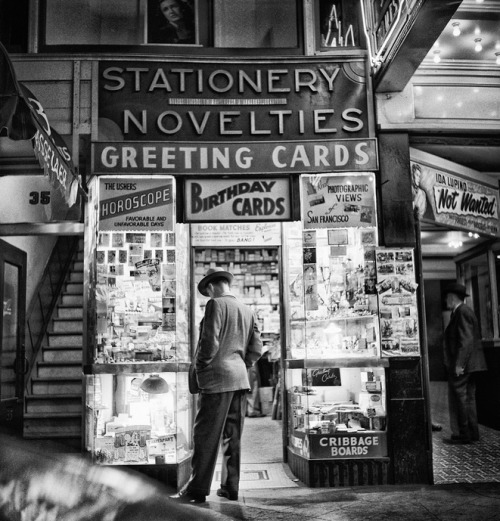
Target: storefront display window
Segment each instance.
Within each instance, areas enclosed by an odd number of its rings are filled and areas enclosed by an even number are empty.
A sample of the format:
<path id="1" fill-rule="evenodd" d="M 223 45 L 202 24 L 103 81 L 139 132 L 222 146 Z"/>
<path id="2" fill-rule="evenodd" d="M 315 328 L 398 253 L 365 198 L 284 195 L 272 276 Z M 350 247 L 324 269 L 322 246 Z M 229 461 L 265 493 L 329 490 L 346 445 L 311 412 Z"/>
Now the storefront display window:
<path id="1" fill-rule="evenodd" d="M 59 46 L 136 46 L 145 44 L 183 46 L 207 45 L 208 41 L 207 12 L 208 2 L 196 0 L 75 0 L 69 2 L 62 0 L 44 0 L 42 10 L 44 14 L 42 21 L 42 46 L 48 48 Z"/>
<path id="2" fill-rule="evenodd" d="M 171 176 L 138 176 L 101 176 L 90 184 L 86 242 L 88 292 L 86 300 L 87 318 L 87 347 L 85 373 L 86 405 L 86 447 L 96 462 L 102 464 L 147 465 L 178 464 L 187 460 L 190 455 L 190 440 L 192 416 L 192 401 L 188 392 L 187 373 L 189 358 L 189 279 L 184 275 L 189 271 L 188 226 L 175 223 L 175 183 Z"/>
<path id="3" fill-rule="evenodd" d="M 290 438 L 290 450 L 295 454 L 308 459 L 347 459 L 387 457 L 385 372 L 383 367 L 337 367 L 333 368 L 299 369 L 288 371 L 287 387 L 290 406 L 289 426 Z"/>
<path id="4" fill-rule="evenodd" d="M 298 46 L 297 15 L 297 2 L 293 0 L 233 0 L 229 3 L 225 0 L 214 0 L 214 46 L 225 48 L 294 48 Z"/>
<path id="5" fill-rule="evenodd" d="M 286 384 L 289 406 L 289 449 L 292 454 L 308 459 L 382 458 L 387 456 L 386 421 L 386 393 L 385 370 L 388 362 L 381 358 L 377 277 L 377 253 L 378 241 L 376 221 L 375 180 L 373 174 L 328 174 L 321 176 L 302 176 L 302 222 L 287 227 L 288 295 L 290 310 L 290 336 L 287 346 L 287 363 Z"/>
<path id="6" fill-rule="evenodd" d="M 234 48 L 263 49 L 297 49 L 299 45 L 299 28 L 298 3 L 294 0 L 233 0 L 229 2 L 218 0 L 75 0 L 69 2 L 60 0 L 45 0 L 42 9 L 42 46 L 48 50 L 58 46 L 120 46 L 161 45 L 191 48 L 196 47 L 225 49 Z M 214 22 L 209 26 L 209 19 Z"/>
<path id="7" fill-rule="evenodd" d="M 190 414 L 190 398 L 187 385 L 187 377 L 185 373 L 137 373 L 124 374 L 98 374 L 86 377 L 87 411 L 87 437 L 86 448 L 93 456 L 96 463 L 105 464 L 174 464 L 190 455 L 189 427 Z"/>

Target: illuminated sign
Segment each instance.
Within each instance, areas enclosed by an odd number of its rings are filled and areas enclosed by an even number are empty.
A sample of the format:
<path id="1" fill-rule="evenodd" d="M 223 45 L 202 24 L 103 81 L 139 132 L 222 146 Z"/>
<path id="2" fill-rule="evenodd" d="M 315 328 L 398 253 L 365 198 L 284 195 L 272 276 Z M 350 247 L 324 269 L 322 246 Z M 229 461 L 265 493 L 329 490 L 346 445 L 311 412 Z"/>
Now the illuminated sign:
<path id="1" fill-rule="evenodd" d="M 275 221 L 282 221 L 291 220 L 291 207 L 290 178 L 247 178 L 191 180 L 186 180 L 185 187 L 185 209 L 187 222 L 248 221 L 256 220 Z"/>
<path id="2" fill-rule="evenodd" d="M 227 142 L 244 141 L 261 142 L 273 139 L 288 141 L 364 139 L 369 138 L 372 125 L 368 103 L 365 56 L 342 60 L 332 59 L 327 62 L 314 59 L 279 62 L 264 60 L 257 62 L 174 62 L 99 62 L 99 132 L 114 141 L 156 141 L 181 142 L 216 141 Z"/>
<path id="3" fill-rule="evenodd" d="M 388 49 L 394 44 L 417 2 L 416 0 L 361 0 L 362 20 L 367 39 L 367 44 L 372 66 L 376 69 L 380 66 L 383 61 Z"/>
<path id="4" fill-rule="evenodd" d="M 109 174 L 116 173 L 141 174 L 160 173 L 192 174 L 239 173 L 294 173 L 345 171 L 353 172 L 379 169 L 376 139 L 370 139 L 356 139 L 309 141 L 283 141 L 223 143 L 217 142 L 188 142 L 178 143 L 152 142 L 148 143 L 140 142 L 103 142 L 93 143 L 93 169 L 95 173 Z"/>
<path id="5" fill-rule="evenodd" d="M 332 174 L 330 175 L 316 175 L 302 176 L 302 220 L 306 229 L 360 227 L 376 227 L 375 186 L 375 174 L 362 174 L 338 175 Z"/>
<path id="6" fill-rule="evenodd" d="M 169 178 L 143 179 L 119 178 L 106 178 L 100 178 L 99 221 L 99 231 L 125 231 L 129 230 L 154 231 L 160 231 L 173 230 L 174 216 L 174 203 L 175 197 L 173 179 Z"/>
<path id="7" fill-rule="evenodd" d="M 337 432 L 334 434 L 305 434 L 301 432 L 295 431 L 291 439 L 290 447 L 293 452 L 309 459 L 356 459 L 386 457 L 388 453 L 387 448 L 387 433 L 379 431 L 349 432 Z"/>
<path id="8" fill-rule="evenodd" d="M 478 172 L 470 171 L 469 176 L 459 171 L 464 167 L 439 159 L 443 166 L 437 164 L 434 156 L 418 151 L 412 150 L 411 168 L 413 191 L 413 203 L 419 219 L 430 221 L 446 226 L 462 229 L 467 231 L 494 236 L 500 236 L 499 221 L 499 192 L 498 185 L 493 179 L 489 180 Z"/>

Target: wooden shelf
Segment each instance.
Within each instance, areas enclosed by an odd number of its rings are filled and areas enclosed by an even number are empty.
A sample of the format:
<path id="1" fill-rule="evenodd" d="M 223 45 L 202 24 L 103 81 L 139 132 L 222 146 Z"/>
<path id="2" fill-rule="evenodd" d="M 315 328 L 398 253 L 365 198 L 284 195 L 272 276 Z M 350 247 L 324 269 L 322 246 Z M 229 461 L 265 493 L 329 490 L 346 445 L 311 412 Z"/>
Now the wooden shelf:
<path id="1" fill-rule="evenodd" d="M 150 362 L 139 362 L 136 361 L 132 362 L 124 362 L 108 363 L 84 365 L 83 368 L 84 375 L 101 374 L 122 374 L 145 373 L 180 372 L 187 372 L 190 364 L 187 362 Z"/>
<path id="2" fill-rule="evenodd" d="M 352 357 L 323 359 L 286 359 L 287 368 L 292 369 L 324 368 L 335 367 L 341 368 L 358 367 L 389 367 L 389 360 L 385 358 L 371 357 L 356 357 Z"/>

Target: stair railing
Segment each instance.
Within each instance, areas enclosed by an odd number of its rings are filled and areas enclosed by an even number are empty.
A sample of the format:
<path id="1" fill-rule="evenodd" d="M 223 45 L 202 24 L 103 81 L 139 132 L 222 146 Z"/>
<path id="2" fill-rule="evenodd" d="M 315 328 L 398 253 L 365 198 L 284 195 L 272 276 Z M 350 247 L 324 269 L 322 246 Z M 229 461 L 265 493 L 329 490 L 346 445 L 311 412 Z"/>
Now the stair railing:
<path id="1" fill-rule="evenodd" d="M 29 390 L 29 383 L 44 341 L 47 337 L 47 331 L 53 314 L 76 253 L 78 252 L 79 236 L 61 236 L 57 240 L 27 311 L 26 330 L 26 353 L 27 369 L 25 379 L 25 389 L 27 394 L 31 394 Z"/>

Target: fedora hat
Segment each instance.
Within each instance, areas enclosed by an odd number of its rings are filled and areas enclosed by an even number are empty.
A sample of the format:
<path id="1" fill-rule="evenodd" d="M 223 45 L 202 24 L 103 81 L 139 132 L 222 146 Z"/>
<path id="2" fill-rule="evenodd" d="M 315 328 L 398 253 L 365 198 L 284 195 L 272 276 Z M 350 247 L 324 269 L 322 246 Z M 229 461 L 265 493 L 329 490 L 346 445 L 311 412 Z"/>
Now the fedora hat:
<path id="1" fill-rule="evenodd" d="M 465 286 L 459 283 L 452 283 L 447 286 L 445 292 L 447 293 L 445 294 L 452 293 L 460 297 L 466 297 L 470 295 L 468 294 Z"/>
<path id="2" fill-rule="evenodd" d="M 209 283 L 216 279 L 220 277 L 226 278 L 230 284 L 233 279 L 233 275 L 229 272 L 220 267 L 215 267 L 209 269 L 204 277 L 198 284 L 198 289 L 201 294 L 205 296 L 209 296 L 207 291 L 207 287 Z"/>

